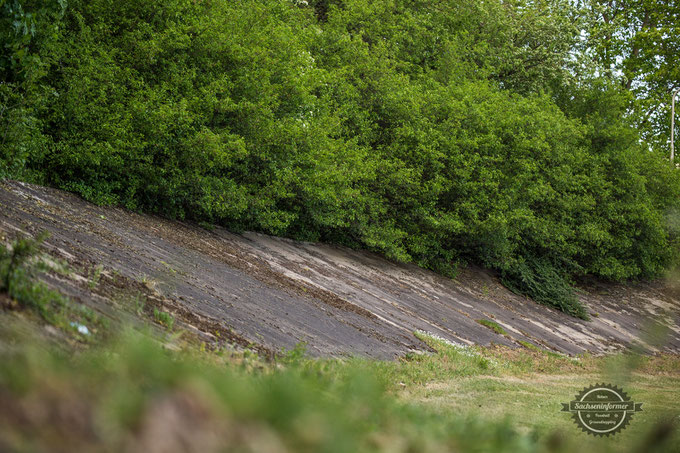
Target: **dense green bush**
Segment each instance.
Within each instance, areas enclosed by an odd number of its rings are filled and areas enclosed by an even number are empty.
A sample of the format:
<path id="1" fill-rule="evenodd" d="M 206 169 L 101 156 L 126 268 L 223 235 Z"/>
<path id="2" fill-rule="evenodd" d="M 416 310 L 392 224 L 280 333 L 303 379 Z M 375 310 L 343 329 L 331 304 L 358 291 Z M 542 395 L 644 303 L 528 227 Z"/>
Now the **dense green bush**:
<path id="1" fill-rule="evenodd" d="M 667 217 L 678 209 L 679 178 L 659 156 L 642 145 L 625 112 L 626 98 L 615 86 L 596 80 L 579 80 L 567 66 L 578 33 L 568 4 L 558 0 L 544 2 L 361 0 L 278 1 L 98 0 L 60 2 L 15 0 L 3 3 L 3 24 L 10 23 L 19 3 L 46 32 L 5 28 L 2 44 L 16 55 L 33 55 L 33 60 L 2 60 L 0 126 L 16 131 L 2 136 L 0 176 L 28 177 L 76 192 L 92 201 L 151 212 L 309 240 L 323 240 L 376 251 L 451 275 L 459 261 L 473 261 L 498 270 L 511 288 L 576 315 L 585 316 L 569 285 L 572 278 L 588 274 L 615 280 L 655 276 L 674 259 L 675 233 L 667 227 Z"/>
<path id="2" fill-rule="evenodd" d="M 51 58 L 50 53 L 59 36 L 59 27 L 65 11 L 65 0 L 1 0 L 0 5 L 0 178 L 10 177 L 31 177 L 27 173 L 32 169 L 26 165 L 29 159 L 41 156 L 47 147 L 48 134 L 43 134 L 42 115 L 49 102 L 57 93 L 49 85 L 46 78 L 49 68 L 54 62 Z"/>

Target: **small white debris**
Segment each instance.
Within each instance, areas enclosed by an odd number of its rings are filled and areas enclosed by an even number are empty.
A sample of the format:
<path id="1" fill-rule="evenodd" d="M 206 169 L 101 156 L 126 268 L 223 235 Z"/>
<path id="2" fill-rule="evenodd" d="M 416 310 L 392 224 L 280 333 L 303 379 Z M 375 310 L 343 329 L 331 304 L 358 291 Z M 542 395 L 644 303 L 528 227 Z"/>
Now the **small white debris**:
<path id="1" fill-rule="evenodd" d="M 89 335 L 90 333 L 88 327 L 82 324 L 75 322 L 71 322 L 70 324 L 71 326 L 76 328 L 79 333 L 83 335 Z"/>

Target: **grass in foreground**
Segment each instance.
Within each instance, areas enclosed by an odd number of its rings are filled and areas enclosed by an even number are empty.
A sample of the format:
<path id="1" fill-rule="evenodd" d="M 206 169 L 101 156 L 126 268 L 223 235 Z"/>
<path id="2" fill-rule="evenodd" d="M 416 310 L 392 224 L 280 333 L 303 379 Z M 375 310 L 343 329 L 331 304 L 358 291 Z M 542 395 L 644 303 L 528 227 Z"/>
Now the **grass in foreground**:
<path id="1" fill-rule="evenodd" d="M 424 333 L 419 333 L 437 352 L 430 355 L 415 355 L 393 363 L 360 359 L 310 359 L 302 356 L 300 347 L 276 362 L 265 362 L 253 355 L 226 350 L 215 352 L 170 352 L 146 335 L 127 331 L 116 340 L 72 356 L 22 340 L 18 349 L 1 349 L 0 387 L 0 448 L 4 451 L 233 451 L 274 452 L 325 451 L 332 452 L 393 451 L 549 452 L 574 451 L 678 451 L 677 417 L 680 394 L 679 362 L 676 357 L 644 358 L 640 371 L 623 384 L 636 400 L 646 402 L 645 412 L 636 415 L 630 428 L 613 438 L 594 438 L 579 432 L 566 414 L 559 413 L 560 402 L 570 400 L 582 387 L 606 379 L 602 373 L 605 368 L 622 368 L 608 360 L 585 357 L 579 360 L 526 351 L 488 350 L 458 346 Z M 16 334 L 5 326 L 0 337 L 3 345 L 16 338 Z"/>

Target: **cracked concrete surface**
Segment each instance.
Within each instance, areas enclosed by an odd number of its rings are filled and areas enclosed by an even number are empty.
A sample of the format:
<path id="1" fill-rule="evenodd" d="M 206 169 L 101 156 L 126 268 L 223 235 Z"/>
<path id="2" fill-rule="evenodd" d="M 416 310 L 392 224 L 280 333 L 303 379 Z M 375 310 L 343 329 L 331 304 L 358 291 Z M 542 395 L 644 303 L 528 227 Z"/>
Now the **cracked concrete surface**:
<path id="1" fill-rule="evenodd" d="M 427 349 L 412 333 L 417 330 L 428 331 L 462 344 L 501 344 L 519 347 L 519 340 L 571 355 L 583 352 L 604 353 L 621 349 L 635 342 L 645 344 L 649 351 L 663 350 L 680 353 L 680 289 L 664 281 L 626 285 L 593 283 L 581 289 L 580 298 L 593 316 L 590 322 L 577 319 L 509 292 L 489 271 L 473 267 L 462 269 L 455 281 L 411 265 L 394 263 L 372 253 L 323 244 L 300 242 L 253 233 L 234 234 L 218 227 L 210 231 L 197 226 L 113 208 L 97 207 L 63 191 L 17 182 L 0 182 L 0 230 L 7 238 L 19 232 L 33 235 L 44 229 L 51 233 L 45 245 L 51 254 L 66 261 L 100 265 L 107 271 L 132 281 L 152 281 L 159 292 L 183 312 L 210 321 L 201 325 L 219 326 L 244 341 L 270 351 L 289 349 L 303 341 L 312 355 L 359 355 L 389 359 L 411 351 Z M 669 327 L 663 344 L 651 344 L 649 339 L 659 322 Z M 490 318 L 504 328 L 508 335 L 500 335 L 476 321 Z M 69 294 L 69 286 L 78 285 L 77 279 L 55 279 L 50 283 Z M 95 308 L 102 310 L 101 300 Z"/>

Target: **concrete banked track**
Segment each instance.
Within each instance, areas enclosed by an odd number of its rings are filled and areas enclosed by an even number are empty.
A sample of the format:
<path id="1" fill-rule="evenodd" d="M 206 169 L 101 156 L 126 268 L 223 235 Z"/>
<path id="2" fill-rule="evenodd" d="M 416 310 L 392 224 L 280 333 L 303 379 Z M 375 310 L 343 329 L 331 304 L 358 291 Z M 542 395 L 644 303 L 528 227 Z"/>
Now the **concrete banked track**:
<path id="1" fill-rule="evenodd" d="M 428 349 L 412 333 L 417 330 L 427 331 L 461 344 L 501 344 L 519 347 L 518 341 L 525 341 L 541 347 L 570 354 L 585 352 L 601 353 L 621 349 L 634 342 L 645 343 L 654 319 L 669 326 L 663 344 L 648 349 L 680 352 L 680 291 L 664 282 L 630 285 L 591 284 L 579 295 L 593 317 L 591 321 L 582 321 L 507 291 L 489 271 L 473 268 L 463 269 L 454 281 L 411 265 L 396 264 L 374 254 L 328 245 L 299 242 L 252 233 L 236 235 L 218 227 L 211 231 L 189 224 L 92 205 L 75 196 L 57 190 L 15 182 L 0 183 L 0 235 L 10 238 L 21 232 L 33 235 L 44 229 L 51 233 L 45 244 L 50 253 L 72 264 L 103 265 L 104 273 L 132 281 L 153 281 L 155 290 L 177 308 L 186 325 L 199 318 L 203 321 L 191 327 L 210 337 L 215 333 L 205 326 L 218 326 L 242 341 L 273 352 L 291 348 L 303 341 L 312 355 L 361 355 L 390 359 L 410 351 Z M 90 303 L 80 278 L 46 276 L 47 283 L 86 303 Z M 476 322 L 481 319 L 491 319 L 502 326 L 508 334 L 503 336 Z M 106 298 L 92 296 L 96 308 L 106 313 Z"/>

